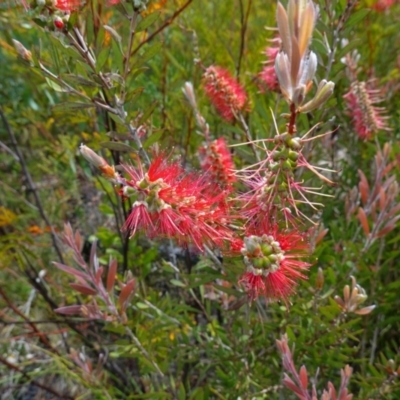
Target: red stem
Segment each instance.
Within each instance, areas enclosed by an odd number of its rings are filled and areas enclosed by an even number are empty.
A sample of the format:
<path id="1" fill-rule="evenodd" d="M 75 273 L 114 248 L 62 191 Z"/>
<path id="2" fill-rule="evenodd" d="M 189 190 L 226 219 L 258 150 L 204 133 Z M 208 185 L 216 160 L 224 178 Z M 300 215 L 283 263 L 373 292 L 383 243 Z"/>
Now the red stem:
<path id="1" fill-rule="evenodd" d="M 288 133 L 292 135 L 295 133 L 296 133 L 296 118 L 297 114 L 296 110 L 295 105 L 294 103 L 291 103 L 290 107 L 290 111 L 291 113 L 289 122 L 288 127 Z"/>

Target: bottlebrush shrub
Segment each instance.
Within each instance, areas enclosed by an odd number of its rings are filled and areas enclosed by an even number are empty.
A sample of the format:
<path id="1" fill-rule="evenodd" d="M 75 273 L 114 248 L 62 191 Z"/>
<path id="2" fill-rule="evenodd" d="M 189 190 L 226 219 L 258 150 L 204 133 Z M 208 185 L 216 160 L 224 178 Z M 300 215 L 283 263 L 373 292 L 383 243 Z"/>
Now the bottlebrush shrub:
<path id="1" fill-rule="evenodd" d="M 22 398 L 35 390 L 35 397 L 115 399 L 136 398 L 189 399 L 222 398 L 321 399 L 380 398 L 399 399 L 398 240 L 399 202 L 398 117 L 398 72 L 391 48 L 399 41 L 396 14 L 371 12 L 359 2 L 328 2 L 318 6 L 309 0 L 294 0 L 276 4 L 260 1 L 215 2 L 138 0 L 130 1 L 35 1 L 22 7 L 20 2 L 8 2 L 0 11 L 0 59 L 2 70 L 0 105 L 1 197 L 0 296 L 1 323 L 0 398 Z M 370 140 L 359 141 L 353 133 L 351 112 L 369 129 Z M 379 98 L 385 98 L 387 120 L 382 116 L 373 87 L 380 87 Z M 341 63 L 356 54 L 356 63 Z M 380 83 L 370 87 L 372 75 Z M 268 59 L 262 75 L 259 68 Z"/>

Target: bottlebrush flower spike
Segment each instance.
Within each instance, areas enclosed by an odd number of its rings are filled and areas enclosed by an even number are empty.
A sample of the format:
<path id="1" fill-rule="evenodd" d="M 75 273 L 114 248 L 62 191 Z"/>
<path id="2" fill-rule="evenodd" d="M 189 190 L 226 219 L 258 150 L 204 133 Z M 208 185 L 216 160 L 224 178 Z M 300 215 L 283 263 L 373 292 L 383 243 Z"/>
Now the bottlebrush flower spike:
<path id="1" fill-rule="evenodd" d="M 280 50 L 281 43 L 281 39 L 279 37 L 272 40 L 271 39 L 272 45 L 267 47 L 265 50 L 266 59 L 265 64 L 262 70 L 259 74 L 259 77 L 263 84 L 265 84 L 261 86 L 261 90 L 264 91 L 263 88 L 264 85 L 271 91 L 277 91 L 279 88 L 279 83 L 275 68 L 275 60 Z"/>
<path id="2" fill-rule="evenodd" d="M 208 172 L 216 183 L 221 185 L 222 188 L 227 188 L 232 183 L 236 181 L 236 179 L 233 173 L 234 167 L 230 151 L 228 149 L 224 138 L 220 138 L 209 143 L 200 148 L 199 153 L 202 169 L 206 172 Z"/>
<path id="3" fill-rule="evenodd" d="M 380 12 L 387 10 L 393 6 L 396 2 L 395 0 L 379 0 L 374 4 L 373 4 L 372 8 L 377 11 Z"/>
<path id="4" fill-rule="evenodd" d="M 216 195 L 212 194 L 210 189 L 211 185 L 202 177 L 186 173 L 178 163 L 168 163 L 164 156 L 160 155 L 153 160 L 146 174 L 140 165 L 138 169 L 128 165 L 121 165 L 129 177 L 126 181 L 121 178 L 121 182 L 125 185 L 122 191 L 122 196 L 135 196 L 136 200 L 133 204 L 131 212 L 122 228 L 132 237 L 138 230 L 142 230 L 150 237 L 162 236 L 170 238 L 174 238 L 183 243 L 194 243 L 199 249 L 203 249 L 203 244 L 207 243 L 219 245 L 226 239 L 231 237 L 230 230 L 226 227 L 229 216 L 223 201 L 223 193 Z"/>
<path id="5" fill-rule="evenodd" d="M 244 258 L 244 262 L 246 266 L 246 271 L 238 283 L 243 284 L 251 300 L 255 299 L 260 295 L 266 296 L 268 300 L 277 300 L 281 299 L 285 301 L 289 295 L 293 294 L 299 279 L 307 279 L 302 272 L 309 268 L 310 264 L 302 260 L 307 254 L 308 247 L 302 235 L 296 231 L 280 232 L 276 226 L 271 228 L 265 226 L 256 230 L 252 230 L 246 234 L 242 244 L 241 252 Z"/>
<path id="6" fill-rule="evenodd" d="M 373 106 L 377 103 L 381 101 L 378 96 L 378 90 L 369 89 L 366 82 L 362 82 L 354 81 L 352 84 L 348 93 L 344 97 L 347 103 L 348 109 L 353 122 L 354 128 L 360 139 L 365 140 L 370 139 L 372 135 L 380 130 L 390 130 L 386 123 L 386 117 L 382 116 L 383 108 Z"/>
<path id="7" fill-rule="evenodd" d="M 247 95 L 244 89 L 230 74 L 227 70 L 216 66 L 209 66 L 206 70 L 203 76 L 204 77 L 205 89 L 207 95 L 210 99 L 212 103 L 224 119 L 228 121 L 232 121 L 237 113 L 245 108 L 247 97 Z"/>
<path id="8" fill-rule="evenodd" d="M 58 9 L 64 11 L 71 11 L 69 12 L 75 11 L 84 4 L 84 1 L 82 0 L 55 0 L 54 6 Z"/>
<path id="9" fill-rule="evenodd" d="M 87 0 L 55 0 L 54 5 L 54 7 L 60 10 L 73 12 L 78 10 L 79 8 L 87 3 Z M 118 4 L 122 0 L 107 0 L 106 3 L 107 6 L 112 6 Z"/>

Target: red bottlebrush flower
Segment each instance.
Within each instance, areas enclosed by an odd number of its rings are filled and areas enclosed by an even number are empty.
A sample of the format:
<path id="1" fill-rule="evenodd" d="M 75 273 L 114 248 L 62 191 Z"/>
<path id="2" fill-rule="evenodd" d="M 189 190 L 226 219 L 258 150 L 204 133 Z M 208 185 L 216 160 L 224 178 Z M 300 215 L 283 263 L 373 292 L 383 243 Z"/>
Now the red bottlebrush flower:
<path id="1" fill-rule="evenodd" d="M 204 74 L 205 90 L 207 95 L 222 117 L 228 121 L 232 121 L 237 113 L 243 109 L 246 105 L 247 95 L 244 89 L 237 80 L 234 79 L 227 70 L 216 66 L 211 66 L 206 69 Z"/>
<path id="2" fill-rule="evenodd" d="M 129 176 L 128 180 L 120 179 L 120 183 L 124 184 L 123 195 L 128 196 L 135 195 L 137 199 L 133 204 L 131 212 L 122 228 L 132 236 L 139 230 L 144 230 L 149 237 L 163 236 L 176 239 L 182 243 L 193 243 L 201 250 L 205 242 L 220 245 L 231 237 L 230 231 L 226 226 L 228 212 L 221 199 L 222 195 L 213 195 L 209 189 L 209 183 L 205 179 L 194 174 L 187 174 L 178 163 L 168 163 L 162 155 L 155 158 L 146 174 L 140 165 L 137 169 L 131 166 L 123 165 L 124 170 Z"/>
<path id="3" fill-rule="evenodd" d="M 246 266 L 246 271 L 238 282 L 243 284 L 251 300 L 255 299 L 260 295 L 266 296 L 267 300 L 286 300 L 289 295 L 293 294 L 299 280 L 307 277 L 302 273 L 309 268 L 310 264 L 302 260 L 307 254 L 308 246 L 301 234 L 296 231 L 280 232 L 276 226 L 272 227 L 268 227 L 266 223 L 265 226 L 260 230 L 247 233 L 243 241 L 241 252 L 244 257 L 244 262 Z"/>
<path id="4" fill-rule="evenodd" d="M 235 182 L 236 179 L 233 173 L 234 165 L 230 152 L 228 149 L 224 138 L 220 138 L 205 145 L 199 149 L 199 154 L 201 162 L 201 166 L 204 171 L 209 173 L 216 183 L 220 184 L 224 188 L 229 187 L 231 183 Z"/>
<path id="5" fill-rule="evenodd" d="M 384 109 L 380 107 L 376 107 L 373 105 L 381 101 L 378 97 L 378 90 L 368 89 L 366 82 L 357 82 L 352 83 L 350 90 L 344 97 L 348 105 L 349 113 L 352 118 L 354 128 L 359 137 L 363 140 L 370 139 L 372 135 L 380 130 L 389 130 L 389 129 L 386 123 L 386 118 L 381 115 Z"/>
<path id="6" fill-rule="evenodd" d="M 76 11 L 78 8 L 84 4 L 84 1 L 82 0 L 56 0 L 54 5 L 57 9 L 65 11 Z"/>
<path id="7" fill-rule="evenodd" d="M 371 7 L 375 10 L 379 12 L 382 12 L 392 7 L 396 2 L 395 0 L 379 0 Z"/>
<path id="8" fill-rule="evenodd" d="M 86 0 L 55 0 L 55 7 L 60 10 L 74 12 L 72 11 L 76 11 L 88 1 Z M 112 6 L 118 4 L 122 0 L 107 0 L 106 3 L 107 6 Z"/>
<path id="9" fill-rule="evenodd" d="M 280 38 L 276 38 L 272 40 L 273 45 L 266 48 L 265 53 L 267 59 L 263 68 L 259 75 L 260 80 L 264 83 L 267 88 L 272 91 L 276 91 L 280 88 L 279 83 L 276 73 L 275 68 L 275 61 L 276 57 L 280 50 L 281 40 Z M 263 85 L 259 88 L 264 91 Z"/>

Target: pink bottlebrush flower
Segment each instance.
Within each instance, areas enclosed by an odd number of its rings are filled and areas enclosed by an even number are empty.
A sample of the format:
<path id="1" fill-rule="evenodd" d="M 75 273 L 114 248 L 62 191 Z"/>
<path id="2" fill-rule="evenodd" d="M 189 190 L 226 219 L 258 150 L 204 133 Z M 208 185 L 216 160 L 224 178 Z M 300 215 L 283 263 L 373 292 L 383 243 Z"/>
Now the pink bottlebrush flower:
<path id="1" fill-rule="evenodd" d="M 299 280 L 306 278 L 303 272 L 309 268 L 310 264 L 302 260 L 307 254 L 308 246 L 301 234 L 295 230 L 282 232 L 276 227 L 269 224 L 265 224 L 259 229 L 247 232 L 242 245 L 241 252 L 244 257 L 244 262 L 246 266 L 246 271 L 238 282 L 243 284 L 251 300 L 255 299 L 260 295 L 266 296 L 268 300 L 277 300 L 281 299 L 285 301 L 289 295 L 293 294 Z"/>
<path id="2" fill-rule="evenodd" d="M 247 95 L 244 89 L 237 80 L 233 78 L 227 70 L 216 66 L 211 66 L 206 69 L 204 76 L 205 90 L 207 95 L 222 117 L 228 121 L 232 121 L 237 113 L 245 108 L 247 97 Z"/>
<path id="3" fill-rule="evenodd" d="M 279 83 L 276 73 L 275 68 L 275 60 L 280 50 L 281 40 L 280 38 L 276 38 L 272 40 L 272 46 L 268 46 L 264 52 L 267 58 L 267 59 L 263 68 L 259 75 L 260 80 L 264 83 L 267 88 L 272 91 L 276 91 L 280 88 Z M 263 85 L 259 88 L 264 91 Z"/>
<path id="4" fill-rule="evenodd" d="M 355 81 L 351 86 L 349 92 L 344 97 L 348 106 L 349 114 L 352 118 L 354 128 L 360 139 L 365 140 L 370 139 L 372 135 L 380 130 L 389 130 L 389 129 L 386 123 L 386 118 L 381 115 L 384 109 L 373 105 L 381 101 L 378 97 L 378 91 L 368 88 L 366 82 L 361 82 Z"/>
<path id="5" fill-rule="evenodd" d="M 223 188 L 228 188 L 236 179 L 233 173 L 234 165 L 230 152 L 228 149 L 224 138 L 220 138 L 210 143 L 206 144 L 199 149 L 199 153 L 202 169 L 210 174 L 214 181 Z"/>
<path id="6" fill-rule="evenodd" d="M 136 200 L 133 204 L 131 212 L 122 228 L 132 236 L 139 230 L 143 230 L 149 237 L 163 236 L 176 239 L 182 243 L 193 243 L 201 250 L 204 243 L 212 243 L 220 245 L 231 236 L 230 230 L 226 227 L 226 222 L 229 217 L 227 209 L 222 201 L 223 194 L 213 195 L 209 189 L 210 184 L 202 177 L 186 173 L 178 163 L 168 163 L 164 156 L 160 155 L 153 160 L 146 174 L 140 165 L 138 169 L 127 165 L 121 165 L 129 176 L 129 180 L 120 180 L 125 186 L 122 191 L 123 196 L 136 196 Z"/>

